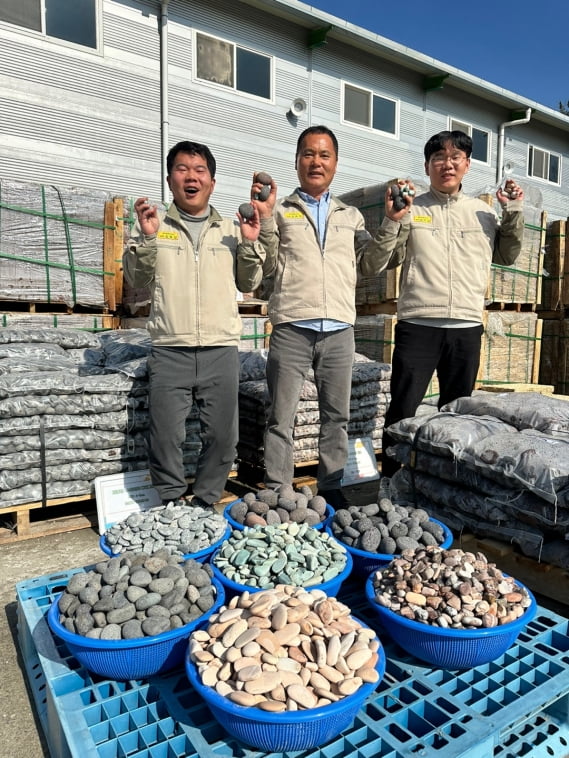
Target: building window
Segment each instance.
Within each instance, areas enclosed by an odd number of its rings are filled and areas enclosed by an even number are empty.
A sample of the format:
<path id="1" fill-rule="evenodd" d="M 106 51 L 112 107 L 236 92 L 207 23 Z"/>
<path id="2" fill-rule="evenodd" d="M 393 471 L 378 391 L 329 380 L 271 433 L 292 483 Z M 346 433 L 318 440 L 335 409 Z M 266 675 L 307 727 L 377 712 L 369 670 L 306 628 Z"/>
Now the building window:
<path id="1" fill-rule="evenodd" d="M 555 184 L 560 184 L 560 174 L 561 160 L 560 156 L 530 145 L 528 156 L 528 175 L 534 177 L 542 179 Z"/>
<path id="2" fill-rule="evenodd" d="M 97 48 L 97 0 L 3 0 L 0 4 L 0 20 L 41 33 L 47 36 L 95 49 Z"/>
<path id="3" fill-rule="evenodd" d="M 450 119 L 449 126 L 450 130 L 454 130 L 463 131 L 471 137 L 473 146 L 471 159 L 484 163 L 489 163 L 490 145 L 490 132 L 477 128 L 468 123 L 459 121 L 455 119 Z"/>
<path id="4" fill-rule="evenodd" d="M 344 121 L 374 129 L 386 133 L 394 135 L 397 133 L 398 109 L 398 103 L 394 100 L 374 94 L 372 91 L 353 86 L 348 84 L 344 84 L 343 91 L 344 98 L 343 107 L 343 117 Z"/>
<path id="5" fill-rule="evenodd" d="M 266 99 L 271 99 L 271 73 L 272 65 L 271 58 L 222 40 L 199 33 L 196 33 L 196 74 L 198 79 L 215 83 L 242 92 Z"/>

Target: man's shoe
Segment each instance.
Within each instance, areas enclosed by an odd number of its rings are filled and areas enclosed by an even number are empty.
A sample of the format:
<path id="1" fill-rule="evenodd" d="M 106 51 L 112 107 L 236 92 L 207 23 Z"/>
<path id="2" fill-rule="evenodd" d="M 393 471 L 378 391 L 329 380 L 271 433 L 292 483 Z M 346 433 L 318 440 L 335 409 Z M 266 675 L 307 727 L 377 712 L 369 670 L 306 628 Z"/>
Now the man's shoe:
<path id="1" fill-rule="evenodd" d="M 349 504 L 341 489 L 320 490 L 316 493 L 320 496 L 324 497 L 327 503 L 335 509 L 348 508 Z"/>
<path id="2" fill-rule="evenodd" d="M 162 503 L 163 506 L 181 506 L 179 505 L 187 506 L 191 505 L 192 497 L 188 495 L 183 495 L 185 496 L 181 496 L 167 500 L 163 500 Z"/>
<path id="3" fill-rule="evenodd" d="M 189 501 L 189 505 L 198 507 L 207 508 L 212 508 L 213 504 L 208 503 L 199 497 L 194 495 Z"/>

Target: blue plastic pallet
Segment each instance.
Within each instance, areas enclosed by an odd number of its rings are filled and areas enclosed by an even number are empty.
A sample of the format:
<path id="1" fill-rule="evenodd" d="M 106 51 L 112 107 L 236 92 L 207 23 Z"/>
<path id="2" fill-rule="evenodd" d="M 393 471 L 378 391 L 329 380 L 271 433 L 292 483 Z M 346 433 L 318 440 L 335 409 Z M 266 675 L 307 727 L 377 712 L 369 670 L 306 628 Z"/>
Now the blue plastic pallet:
<path id="1" fill-rule="evenodd" d="M 63 642 L 53 636 L 44 617 L 53 599 L 64 588 L 72 574 L 85 570 L 81 568 L 17 583 L 18 638 L 29 681 L 52 758 L 380 758 L 567 758 L 569 754 L 569 620 L 542 608 L 515 643 L 499 660 L 464 672 L 434 669 L 403 652 L 382 630 L 375 615 L 367 605 L 361 585 L 352 584 L 340 595 L 356 616 L 377 629 L 384 644 L 388 661 L 385 678 L 361 709 L 350 729 L 323 747 L 305 752 L 263 753 L 250 749 L 226 733 L 188 682 L 182 667 L 166 676 L 141 681 L 117 682 L 90 675 L 71 655 Z"/>

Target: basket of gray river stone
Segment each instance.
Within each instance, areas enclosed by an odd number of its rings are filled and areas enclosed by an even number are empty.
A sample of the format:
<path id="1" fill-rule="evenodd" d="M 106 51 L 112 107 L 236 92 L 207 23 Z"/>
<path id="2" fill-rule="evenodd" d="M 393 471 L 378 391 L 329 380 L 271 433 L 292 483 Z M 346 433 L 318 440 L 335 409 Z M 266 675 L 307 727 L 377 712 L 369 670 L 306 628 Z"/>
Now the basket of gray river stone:
<path id="1" fill-rule="evenodd" d="M 47 619 L 51 631 L 65 643 L 70 652 L 85 669 L 108 679 L 135 680 L 163 673 L 182 663 L 190 634 L 223 605 L 225 594 L 222 585 L 213 577 L 211 567 L 192 560 L 184 561 L 163 550 L 152 555 L 128 553 L 99 563 L 72 576 L 63 592 L 55 598 L 48 612 Z"/>

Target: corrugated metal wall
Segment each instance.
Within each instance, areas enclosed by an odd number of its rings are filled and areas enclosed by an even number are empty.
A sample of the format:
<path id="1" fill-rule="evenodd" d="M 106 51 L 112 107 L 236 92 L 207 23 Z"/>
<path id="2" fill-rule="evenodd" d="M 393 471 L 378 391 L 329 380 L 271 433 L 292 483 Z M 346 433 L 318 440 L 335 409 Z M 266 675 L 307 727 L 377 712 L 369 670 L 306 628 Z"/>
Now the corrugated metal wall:
<path id="1" fill-rule="evenodd" d="M 253 170 L 267 169 L 276 179 L 282 194 L 295 188 L 294 153 L 299 132 L 310 123 L 324 123 L 336 131 L 340 144 L 340 164 L 334 187 L 337 193 L 384 181 L 396 175 L 424 180 L 422 149 L 426 138 L 446 127 L 450 116 L 491 132 L 492 164 L 473 163 L 465 188 L 473 192 L 496 186 L 496 138 L 500 122 L 509 120 L 510 112 L 449 87 L 424 93 L 420 76 L 332 39 L 324 46 L 308 50 L 306 29 L 231 0 L 171 0 L 169 7 L 169 145 L 183 138 L 208 142 L 218 161 L 218 179 L 213 202 L 221 212 L 231 214 L 247 196 Z M 89 187 L 117 193 L 160 198 L 160 80 L 158 2 L 102 0 L 100 53 L 76 48 L 0 23 L 0 178 Z M 274 57 L 274 98 L 271 103 L 223 88 L 193 81 L 192 36 L 195 29 Z M 560 154 L 569 161 L 566 134 L 536 122 L 506 130 L 504 160 L 515 163 L 514 177 L 535 188 L 551 218 L 567 216 L 569 177 L 561 188 L 526 177 L 528 143 Z M 399 136 L 391 137 L 341 122 L 342 80 L 400 101 Z M 298 96 L 308 102 L 308 113 L 295 124 L 285 117 L 289 104 Z"/>

